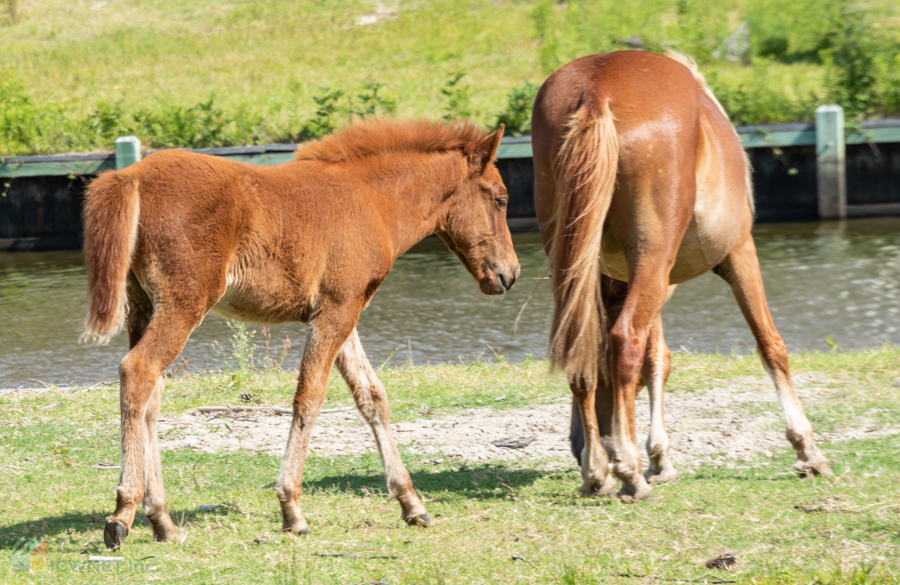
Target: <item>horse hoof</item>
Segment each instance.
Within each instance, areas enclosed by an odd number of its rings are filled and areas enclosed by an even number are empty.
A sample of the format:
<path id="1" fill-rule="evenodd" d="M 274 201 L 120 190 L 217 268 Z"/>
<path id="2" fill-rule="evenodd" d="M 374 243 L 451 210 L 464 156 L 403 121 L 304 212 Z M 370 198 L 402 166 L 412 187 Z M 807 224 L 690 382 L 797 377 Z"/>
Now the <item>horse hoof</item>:
<path id="1" fill-rule="evenodd" d="M 652 490 L 649 485 L 645 484 L 639 487 L 633 486 L 623 486 L 623 489 L 617 493 L 617 497 L 624 503 L 635 503 L 640 501 L 649 502 L 653 502 Z"/>
<path id="2" fill-rule="evenodd" d="M 834 475 L 830 469 L 826 461 L 820 461 L 813 463 L 798 460 L 794 465 L 795 470 L 801 478 L 807 478 L 815 476 L 821 476 L 830 477 Z"/>
<path id="3" fill-rule="evenodd" d="M 409 518 L 404 519 L 408 526 L 416 526 L 425 528 L 430 526 L 430 519 L 427 513 L 423 513 L 423 514 Z"/>
<path id="4" fill-rule="evenodd" d="M 644 475 L 647 482 L 652 485 L 656 485 L 674 481 L 677 477 L 677 472 L 674 468 L 666 470 L 647 470 Z"/>
<path id="5" fill-rule="evenodd" d="M 107 519 L 104 531 L 104 540 L 105 544 L 110 551 L 118 550 L 122 545 L 128 533 L 128 529 L 121 521 Z"/>
<path id="6" fill-rule="evenodd" d="M 591 482 L 583 484 L 579 489 L 582 495 L 586 497 L 592 497 L 605 496 L 611 494 L 616 488 L 617 484 L 613 476 L 611 474 L 606 477 L 602 483 Z"/>
<path id="7" fill-rule="evenodd" d="M 612 485 L 606 485 L 598 486 L 594 485 L 587 488 L 583 486 L 579 489 L 583 496 L 588 497 L 597 497 L 606 496 L 612 493 L 616 489 L 616 484 L 612 482 Z"/>
<path id="8" fill-rule="evenodd" d="M 170 533 L 169 531 L 157 531 L 154 527 L 154 536 L 153 540 L 156 542 L 168 542 L 177 534 L 177 530 Z"/>
<path id="9" fill-rule="evenodd" d="M 151 518 L 151 524 L 153 529 L 154 541 L 159 542 L 168 542 L 177 535 L 178 531 L 177 529 L 168 517 L 164 519 L 155 521 Z"/>
<path id="10" fill-rule="evenodd" d="M 631 504 L 641 502 L 650 503 L 654 503 L 655 501 L 652 495 L 647 496 L 643 498 L 638 498 L 632 495 L 619 492 L 616 496 L 624 503 Z"/>
<path id="11" fill-rule="evenodd" d="M 309 527 L 305 525 L 301 527 L 289 526 L 283 526 L 282 531 L 287 532 L 300 536 L 306 536 L 311 534 Z"/>

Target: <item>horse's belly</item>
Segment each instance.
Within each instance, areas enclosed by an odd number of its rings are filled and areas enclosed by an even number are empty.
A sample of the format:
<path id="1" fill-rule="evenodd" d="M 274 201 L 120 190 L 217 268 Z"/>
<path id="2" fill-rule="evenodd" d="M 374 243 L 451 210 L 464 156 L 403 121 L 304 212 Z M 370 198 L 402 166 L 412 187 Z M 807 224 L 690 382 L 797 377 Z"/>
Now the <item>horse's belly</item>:
<path id="1" fill-rule="evenodd" d="M 697 277 L 710 270 L 722 262 L 731 250 L 738 234 L 732 230 L 701 229 L 697 224 L 696 220 L 692 220 L 676 256 L 676 260 L 669 274 L 669 284 L 679 284 Z M 617 280 L 628 282 L 628 267 L 625 251 L 610 231 L 606 230 L 603 237 L 601 260 L 601 273 Z"/>
<path id="2" fill-rule="evenodd" d="M 258 323 L 280 323 L 302 321 L 306 321 L 308 303 L 298 296 L 295 291 L 277 290 L 269 290 L 263 286 L 247 287 L 229 283 L 225 292 L 216 304 L 212 307 L 211 312 L 226 318 Z"/>

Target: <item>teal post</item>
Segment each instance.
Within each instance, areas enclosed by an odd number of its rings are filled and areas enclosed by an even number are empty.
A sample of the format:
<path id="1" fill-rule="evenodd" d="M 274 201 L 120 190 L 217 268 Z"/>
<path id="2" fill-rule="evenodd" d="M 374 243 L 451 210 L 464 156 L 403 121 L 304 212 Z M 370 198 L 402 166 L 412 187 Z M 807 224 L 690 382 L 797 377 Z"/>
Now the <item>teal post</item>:
<path id="1" fill-rule="evenodd" d="M 141 160 L 141 142 L 136 136 L 125 136 L 116 139 L 115 144 L 116 168 L 122 169 Z"/>
<path id="2" fill-rule="evenodd" d="M 823 105 L 816 109 L 817 194 L 819 218 L 824 220 L 845 219 L 847 214 L 847 208 L 844 118 L 843 109 L 837 105 Z"/>

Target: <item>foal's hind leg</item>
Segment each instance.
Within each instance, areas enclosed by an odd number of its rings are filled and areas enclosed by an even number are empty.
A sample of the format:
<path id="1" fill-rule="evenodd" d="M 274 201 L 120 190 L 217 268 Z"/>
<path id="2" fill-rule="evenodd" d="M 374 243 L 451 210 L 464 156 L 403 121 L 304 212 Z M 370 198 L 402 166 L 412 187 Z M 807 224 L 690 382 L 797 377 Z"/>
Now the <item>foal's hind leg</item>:
<path id="1" fill-rule="evenodd" d="M 282 530 L 298 534 L 308 534 L 309 530 L 299 502 L 302 489 L 302 479 L 308 445 L 313 427 L 324 399 L 329 375 L 339 350 L 354 328 L 361 308 L 361 304 L 355 307 L 335 307 L 322 309 L 308 329 L 304 353 L 300 368 L 298 384 L 293 403 L 293 417 L 287 444 L 276 485 L 276 493 L 281 505 L 283 520 Z"/>
<path id="2" fill-rule="evenodd" d="M 410 525 L 428 526 L 430 522 L 424 505 L 414 490 L 410 476 L 401 459 L 390 426 L 390 407 L 384 387 L 378 379 L 366 356 L 356 329 L 355 328 L 342 346 L 336 362 L 338 368 L 351 390 L 359 411 L 372 428 L 385 471 L 389 493 L 399 501 L 402 509 L 402 518 Z"/>
<path id="3" fill-rule="evenodd" d="M 157 424 L 164 384 L 161 376 L 156 382 L 144 416 L 145 427 L 144 490 L 143 509 L 153 528 L 154 540 L 164 542 L 173 537 L 177 532 L 168 512 L 167 502 L 163 482 L 159 452 Z M 127 285 L 129 308 L 128 320 L 129 348 L 134 348 L 143 337 L 153 313 L 153 308 L 150 299 L 140 286 L 134 276 L 130 274 Z"/>
<path id="4" fill-rule="evenodd" d="M 164 387 L 163 378 L 159 377 L 156 383 L 145 414 L 145 461 L 143 511 L 152 525 L 155 541 L 166 542 L 178 533 L 168 511 L 167 500 L 163 482 L 159 449 L 157 424 L 159 416 L 161 398 Z"/>
<path id="5" fill-rule="evenodd" d="M 118 550 L 131 528 L 138 505 L 143 500 L 146 484 L 156 485 L 159 471 L 158 460 L 149 454 L 147 411 L 153 401 L 159 378 L 166 366 L 175 359 L 205 311 L 193 311 L 157 309 L 145 332 L 120 364 L 120 402 L 122 433 L 122 453 L 120 482 L 117 492 L 116 510 L 107 520 L 104 535 L 105 544 L 112 550 Z M 154 532 L 157 537 L 163 533 L 168 537 L 174 528 L 165 510 L 151 505 L 151 511 L 156 517 Z M 155 414 L 151 419 L 155 423 Z"/>
<path id="6" fill-rule="evenodd" d="M 644 475 L 649 484 L 661 483 L 673 480 L 677 474 L 668 456 L 669 444 L 664 422 L 663 409 L 663 392 L 671 367 L 671 354 L 664 341 L 661 314 L 659 314 L 651 326 L 642 371 L 642 377 L 648 388 L 650 407 L 650 426 L 646 446 L 650 463 Z M 671 286 L 669 295 L 675 289 Z"/>
<path id="7" fill-rule="evenodd" d="M 729 283 L 745 318 L 756 340 L 759 353 L 763 363 L 774 382 L 787 427 L 787 437 L 797 453 L 798 457 L 794 467 L 803 473 L 812 472 L 816 474 L 831 475 L 826 459 L 814 443 L 812 426 L 805 414 L 801 402 L 797 396 L 790 377 L 786 347 L 773 322 L 766 300 L 754 242 L 749 233 L 745 240 L 734 248 L 725 261 L 716 268 L 715 272 Z"/>

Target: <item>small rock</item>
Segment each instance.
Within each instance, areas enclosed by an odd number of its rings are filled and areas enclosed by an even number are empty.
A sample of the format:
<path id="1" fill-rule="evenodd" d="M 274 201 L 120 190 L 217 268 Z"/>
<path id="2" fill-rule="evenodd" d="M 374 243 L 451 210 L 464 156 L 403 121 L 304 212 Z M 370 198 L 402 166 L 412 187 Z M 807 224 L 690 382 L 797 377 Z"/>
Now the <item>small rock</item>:
<path id="1" fill-rule="evenodd" d="M 268 539 L 263 537 L 255 538 L 253 542 L 257 544 L 262 544 L 266 543 Z"/>
<path id="2" fill-rule="evenodd" d="M 709 569 L 732 570 L 736 563 L 736 559 L 733 554 L 727 553 L 716 558 L 710 560 L 706 562 L 706 567 Z"/>
<path id="3" fill-rule="evenodd" d="M 497 440 L 491 442 L 491 444 L 497 447 L 512 449 L 521 449 L 526 447 L 536 439 L 536 436 L 529 436 L 527 437 L 507 437 Z"/>

